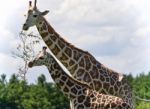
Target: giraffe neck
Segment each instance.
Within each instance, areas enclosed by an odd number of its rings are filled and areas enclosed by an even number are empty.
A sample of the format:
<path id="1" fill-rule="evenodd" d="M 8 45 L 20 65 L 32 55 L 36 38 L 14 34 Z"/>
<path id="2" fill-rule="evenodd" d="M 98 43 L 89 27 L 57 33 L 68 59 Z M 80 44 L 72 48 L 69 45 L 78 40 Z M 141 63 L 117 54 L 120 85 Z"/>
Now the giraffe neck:
<path id="1" fill-rule="evenodd" d="M 69 43 L 60 36 L 53 28 L 44 17 L 41 17 L 38 21 L 36 25 L 39 32 L 42 37 L 42 38 L 48 47 L 57 58 L 57 59 L 61 61 L 61 62 L 70 72 L 72 75 L 74 72 L 74 70 L 70 70 L 68 69 L 73 69 L 74 66 L 78 63 L 80 58 L 81 58 L 83 54 L 87 53 L 87 52 L 82 50 L 78 48 L 77 48 L 71 44 Z"/>
<path id="2" fill-rule="evenodd" d="M 88 87 L 90 90 L 90 87 L 86 84 L 82 83 L 77 80 L 76 80 L 71 77 L 64 71 L 56 60 L 51 56 L 52 57 L 48 58 L 52 60 L 48 60 L 46 63 L 46 67 L 47 66 L 49 72 L 54 80 L 56 84 L 67 97 L 72 99 L 76 97 L 75 96 L 80 92 L 78 91 L 83 91 L 85 88 L 85 91 Z"/>

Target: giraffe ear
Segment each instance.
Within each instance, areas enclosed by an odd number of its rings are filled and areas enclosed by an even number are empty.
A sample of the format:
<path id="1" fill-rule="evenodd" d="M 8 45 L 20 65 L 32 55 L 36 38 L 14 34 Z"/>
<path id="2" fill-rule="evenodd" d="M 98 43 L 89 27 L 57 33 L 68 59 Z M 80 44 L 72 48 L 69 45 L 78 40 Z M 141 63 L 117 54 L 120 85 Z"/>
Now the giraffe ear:
<path id="1" fill-rule="evenodd" d="M 50 12 L 47 10 L 43 12 L 41 12 L 41 15 L 44 16 L 48 14 Z"/>
<path id="2" fill-rule="evenodd" d="M 46 50 L 48 48 L 45 46 L 43 46 L 43 50 Z"/>
<path id="3" fill-rule="evenodd" d="M 46 51 L 47 47 L 45 45 L 43 48 L 43 52 L 46 53 Z"/>

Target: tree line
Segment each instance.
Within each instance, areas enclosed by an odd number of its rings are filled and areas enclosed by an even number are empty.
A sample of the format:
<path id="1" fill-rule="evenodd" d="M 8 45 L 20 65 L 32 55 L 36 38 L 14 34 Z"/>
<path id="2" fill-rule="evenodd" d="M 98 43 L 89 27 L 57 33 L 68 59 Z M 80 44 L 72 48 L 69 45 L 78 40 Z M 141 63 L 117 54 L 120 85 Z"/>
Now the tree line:
<path id="1" fill-rule="evenodd" d="M 0 77 L 0 109 L 69 109 L 69 101 L 55 85 L 55 83 L 53 83 L 47 82 L 45 77 L 43 74 L 41 75 L 37 78 L 37 82 L 33 84 L 28 84 L 28 82 L 24 80 L 19 79 L 17 75 L 15 74 L 12 75 L 8 81 L 6 81 L 6 75 L 4 74 L 3 73 Z M 141 73 L 141 74 L 135 77 L 133 77 L 130 73 L 127 77 L 130 84 L 132 88 L 135 100 L 135 109 L 150 109 L 150 102 L 147 100 L 150 99 L 150 72 L 147 74 Z"/>

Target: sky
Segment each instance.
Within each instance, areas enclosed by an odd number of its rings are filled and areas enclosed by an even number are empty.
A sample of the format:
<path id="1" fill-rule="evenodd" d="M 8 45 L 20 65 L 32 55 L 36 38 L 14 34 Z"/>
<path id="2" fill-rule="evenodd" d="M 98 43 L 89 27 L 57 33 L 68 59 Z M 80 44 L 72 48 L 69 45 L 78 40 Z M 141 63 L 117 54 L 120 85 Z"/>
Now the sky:
<path id="1" fill-rule="evenodd" d="M 40 11 L 49 10 L 49 15 L 45 16 L 48 21 L 61 36 L 69 42 L 78 47 L 84 50 L 88 51 L 100 62 L 106 66 L 116 71 L 126 74 L 130 73 L 135 76 L 143 72 L 148 73 L 150 70 L 150 20 L 150 16 L 149 12 L 150 8 L 150 1 L 148 0 L 99 0 L 37 0 L 37 6 Z M 25 17 L 23 15 L 27 13 L 28 5 L 29 0 L 4 0 L 0 5 L 0 37 L 1 35 L 0 44 L 0 74 L 5 73 L 8 78 L 14 73 L 18 72 L 18 67 L 21 63 L 21 61 L 17 59 L 13 58 L 11 52 L 15 51 L 18 41 L 19 43 L 18 33 L 22 30 L 22 26 L 25 21 Z M 27 80 L 30 82 L 36 82 L 37 77 L 42 73 L 46 75 L 48 81 L 52 81 L 46 68 L 47 67 L 37 67 L 30 69 L 27 74 Z M 28 32 L 32 31 L 36 34 L 37 33 L 36 27 L 32 27 Z M 43 45 L 40 45 L 36 50 L 40 50 Z"/>

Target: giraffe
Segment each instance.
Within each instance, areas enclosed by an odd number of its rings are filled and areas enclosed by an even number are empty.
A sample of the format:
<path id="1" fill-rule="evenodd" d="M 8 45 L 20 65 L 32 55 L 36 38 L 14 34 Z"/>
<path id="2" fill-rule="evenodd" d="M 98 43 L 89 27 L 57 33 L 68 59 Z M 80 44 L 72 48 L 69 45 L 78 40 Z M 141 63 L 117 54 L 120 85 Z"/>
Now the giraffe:
<path id="1" fill-rule="evenodd" d="M 83 82 L 81 82 L 68 75 L 59 64 L 51 54 L 46 51 L 46 47 L 43 47 L 42 51 L 40 52 L 36 58 L 32 61 L 30 61 L 28 65 L 30 68 L 34 66 L 38 66 L 45 65 L 47 68 L 54 81 L 59 88 L 63 93 L 63 94 L 71 100 L 72 104 L 72 109 L 111 109 L 131 109 L 128 103 L 127 103 L 121 98 L 115 96 L 103 94 L 94 90 L 87 84 Z"/>
<path id="2" fill-rule="evenodd" d="M 85 82 L 91 87 L 95 90 L 105 94 L 108 94 L 120 97 L 124 99 L 133 108 L 134 105 L 132 95 L 132 91 L 130 86 L 129 85 L 125 75 L 122 74 L 112 70 L 106 67 L 98 61 L 88 52 L 78 48 L 68 42 L 60 36 L 48 22 L 44 17 L 49 11 L 47 10 L 43 12 L 40 12 L 37 8 L 36 4 L 36 0 L 35 0 L 33 8 L 30 1 L 28 13 L 26 21 L 23 26 L 23 30 L 27 30 L 31 27 L 35 25 L 36 26 L 39 33 L 44 41 L 48 47 L 60 62 L 66 67 L 73 77 L 81 81 Z"/>

